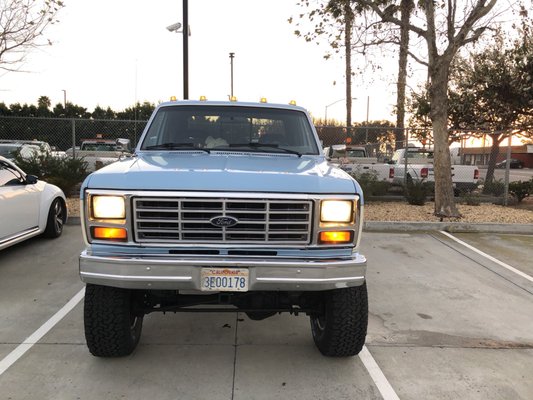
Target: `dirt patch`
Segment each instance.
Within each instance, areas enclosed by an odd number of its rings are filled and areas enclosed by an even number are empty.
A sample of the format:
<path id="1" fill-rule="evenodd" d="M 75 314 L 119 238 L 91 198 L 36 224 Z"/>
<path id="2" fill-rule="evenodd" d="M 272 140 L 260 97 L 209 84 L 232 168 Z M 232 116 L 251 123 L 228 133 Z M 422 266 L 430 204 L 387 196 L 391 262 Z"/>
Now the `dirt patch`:
<path id="1" fill-rule="evenodd" d="M 445 221 L 452 222 L 491 223 L 521 223 L 519 224 L 533 223 L 533 210 L 523 206 L 519 207 L 515 206 L 507 207 L 491 204 L 482 204 L 478 206 L 472 206 L 460 204 L 458 206 L 462 219 L 445 219 Z M 409 221 L 436 222 L 441 219 L 433 215 L 434 211 L 434 203 L 432 202 L 422 206 L 414 206 L 401 202 L 370 202 L 365 205 L 365 221 Z"/>

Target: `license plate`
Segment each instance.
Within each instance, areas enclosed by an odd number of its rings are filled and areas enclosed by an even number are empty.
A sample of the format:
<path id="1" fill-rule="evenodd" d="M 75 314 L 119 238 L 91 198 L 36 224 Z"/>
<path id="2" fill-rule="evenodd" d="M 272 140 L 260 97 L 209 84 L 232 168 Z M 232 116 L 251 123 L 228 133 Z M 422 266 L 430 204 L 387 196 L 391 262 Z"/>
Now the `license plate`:
<path id="1" fill-rule="evenodd" d="M 249 270 L 245 268 L 235 269 L 237 268 L 201 268 L 201 291 L 219 291 L 242 292 L 248 291 Z"/>

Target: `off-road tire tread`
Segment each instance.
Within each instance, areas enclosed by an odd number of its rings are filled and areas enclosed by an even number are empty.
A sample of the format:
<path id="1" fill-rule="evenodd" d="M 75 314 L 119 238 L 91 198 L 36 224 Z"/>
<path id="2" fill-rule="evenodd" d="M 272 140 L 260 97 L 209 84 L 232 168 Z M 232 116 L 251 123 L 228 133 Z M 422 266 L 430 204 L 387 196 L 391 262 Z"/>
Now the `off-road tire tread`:
<path id="1" fill-rule="evenodd" d="M 325 293 L 324 302 L 326 317 L 326 326 L 321 336 L 313 332 L 313 336 L 316 345 L 322 354 L 331 357 L 345 357 L 357 355 L 362 349 L 364 345 L 367 331 L 368 319 L 368 303 L 366 283 L 361 286 L 341 289 L 332 290 Z"/>
<path id="2" fill-rule="evenodd" d="M 130 355 L 136 347 L 140 337 L 142 326 L 142 317 L 139 317 L 133 331 L 130 325 L 130 311 L 132 295 L 131 290 L 97 285 L 87 284 L 86 289 L 84 307 L 84 320 L 86 343 L 92 355 L 99 357 L 118 357 Z"/>

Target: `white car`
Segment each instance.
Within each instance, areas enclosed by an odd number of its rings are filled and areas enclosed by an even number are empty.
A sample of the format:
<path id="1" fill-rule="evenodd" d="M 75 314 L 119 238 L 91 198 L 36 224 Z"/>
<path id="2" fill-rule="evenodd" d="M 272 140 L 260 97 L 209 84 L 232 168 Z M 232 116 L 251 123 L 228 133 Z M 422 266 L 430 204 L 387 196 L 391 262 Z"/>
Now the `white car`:
<path id="1" fill-rule="evenodd" d="M 60 188 L 39 180 L 34 175 L 27 175 L 13 163 L 4 157 L 0 156 L 0 250 L 34 236 L 42 234 L 47 237 L 55 238 L 60 236 L 67 219 L 66 197 Z"/>
<path id="2" fill-rule="evenodd" d="M 11 160 L 15 158 L 15 157 L 18 152 L 22 158 L 26 160 L 29 160 L 36 156 L 46 155 L 50 155 L 54 158 L 58 158 L 62 159 L 68 157 L 65 151 L 57 151 L 46 142 L 33 140 L 34 141 L 14 140 L 13 141 L 7 140 L 0 140 L 0 156 L 3 156 Z"/>

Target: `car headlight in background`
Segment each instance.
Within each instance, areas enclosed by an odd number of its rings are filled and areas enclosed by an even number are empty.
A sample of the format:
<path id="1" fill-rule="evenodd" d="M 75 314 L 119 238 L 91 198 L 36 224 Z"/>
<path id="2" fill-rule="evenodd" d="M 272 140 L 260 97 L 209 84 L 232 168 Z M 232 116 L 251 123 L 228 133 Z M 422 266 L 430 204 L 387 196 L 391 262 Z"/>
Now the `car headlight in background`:
<path id="1" fill-rule="evenodd" d="M 98 219 L 125 219 L 125 201 L 123 197 L 119 196 L 101 196 L 97 195 L 92 197 L 92 214 L 93 218 Z"/>
<path id="2" fill-rule="evenodd" d="M 321 202 L 321 207 L 320 218 L 321 222 L 337 222 L 348 223 L 352 222 L 353 214 L 353 208 L 354 202 L 349 200 L 325 200 Z"/>

